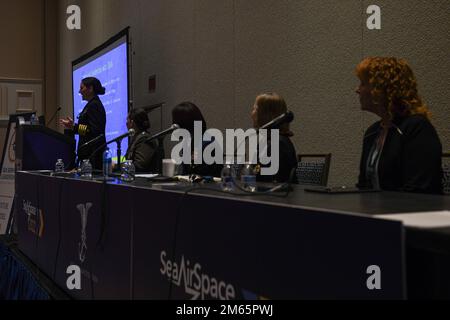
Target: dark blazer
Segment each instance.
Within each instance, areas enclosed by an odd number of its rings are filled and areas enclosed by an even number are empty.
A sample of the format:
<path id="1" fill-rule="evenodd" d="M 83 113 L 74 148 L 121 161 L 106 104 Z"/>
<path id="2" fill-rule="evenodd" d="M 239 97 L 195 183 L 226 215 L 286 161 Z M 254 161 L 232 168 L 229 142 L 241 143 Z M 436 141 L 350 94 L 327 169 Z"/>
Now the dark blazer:
<path id="1" fill-rule="evenodd" d="M 288 182 L 290 177 L 291 171 L 296 169 L 298 165 L 297 154 L 294 146 L 290 138 L 286 136 L 280 134 L 279 143 L 279 170 L 277 174 L 273 176 L 268 176 L 258 175 L 256 180 L 263 182 L 277 182 L 279 183 Z M 292 183 L 297 183 L 297 178 L 295 172 L 292 177 Z M 271 154 L 270 148 L 268 153 L 270 156 Z M 268 145 L 270 147 L 270 141 L 269 140 Z"/>
<path id="2" fill-rule="evenodd" d="M 182 172 L 179 174 L 187 175 L 196 174 L 194 175 L 207 176 L 220 177 L 223 166 L 222 164 L 216 164 L 216 163 L 209 165 L 205 163 L 203 158 L 203 163 L 199 165 L 195 164 L 193 159 L 194 157 L 194 150 L 191 150 L 191 157 L 192 161 L 191 165 L 187 164 L 182 164 Z M 211 141 L 202 141 L 202 155 L 206 147 L 214 141 L 214 137 Z M 224 152 L 221 150 L 217 150 L 218 146 L 216 144 L 216 150 L 219 154 Z M 216 154 L 213 152 L 213 156 Z M 193 149 L 193 144 L 191 148 Z"/>
<path id="3" fill-rule="evenodd" d="M 442 171 L 441 164 L 442 148 L 440 140 L 436 131 L 432 124 L 424 117 L 420 115 L 407 116 L 409 117 L 393 119 L 393 126 L 389 129 L 379 162 L 378 171 L 380 186 L 382 190 L 438 194 L 442 194 Z M 361 187 L 371 187 L 371 182 L 366 176 L 366 163 L 372 147 L 376 140 L 381 129 L 380 121 L 371 125 L 366 132 L 364 137 L 358 186 Z"/>
<path id="4" fill-rule="evenodd" d="M 102 138 L 95 143 L 84 148 L 79 148 L 85 143 L 97 137 L 102 134 L 105 136 L 106 119 L 106 113 L 103 105 L 100 99 L 96 96 L 88 102 L 78 117 L 78 122 L 74 127 L 74 133 L 79 135 L 79 140 L 77 154 L 79 162 L 84 159 L 88 159 L 97 148 L 106 143 L 105 137 Z M 103 150 L 99 150 L 92 160 L 93 167 L 96 169 L 102 169 L 102 156 Z"/>
<path id="5" fill-rule="evenodd" d="M 147 132 L 139 132 L 133 139 L 126 153 L 125 157 L 129 160 L 133 160 L 135 166 L 136 172 L 146 172 L 157 173 L 160 167 L 160 163 L 162 160 L 158 153 L 158 144 L 157 140 L 153 140 L 149 144 L 145 142 L 150 136 Z"/>

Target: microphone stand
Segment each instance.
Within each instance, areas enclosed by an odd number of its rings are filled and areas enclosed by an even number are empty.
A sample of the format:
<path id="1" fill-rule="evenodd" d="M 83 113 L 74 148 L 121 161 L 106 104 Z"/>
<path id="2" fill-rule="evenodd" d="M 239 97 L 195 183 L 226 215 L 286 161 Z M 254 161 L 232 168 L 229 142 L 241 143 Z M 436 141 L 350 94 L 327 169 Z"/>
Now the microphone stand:
<path id="1" fill-rule="evenodd" d="M 105 136 L 102 134 L 84 144 L 80 147 L 80 150 L 83 150 L 88 147 L 88 146 L 97 142 L 102 138 Z"/>
<path id="2" fill-rule="evenodd" d="M 58 107 L 56 111 L 50 119 L 46 124 L 44 122 L 44 124 L 47 128 L 49 124 L 53 121 L 57 114 L 61 109 L 61 107 Z"/>
<path id="3" fill-rule="evenodd" d="M 92 164 L 92 159 L 99 151 L 107 146 L 111 143 L 116 142 L 117 148 L 118 162 L 118 166 L 120 169 L 121 159 L 121 140 L 126 137 L 121 137 L 123 138 L 117 139 L 117 138 L 111 141 L 107 142 L 103 144 L 99 147 L 90 155 L 89 159 Z"/>
<path id="4" fill-rule="evenodd" d="M 118 158 L 117 163 L 117 167 L 120 171 L 121 163 L 121 145 L 122 139 L 120 139 L 116 141 L 117 149 L 117 156 Z"/>
<path id="5" fill-rule="evenodd" d="M 93 160 L 92 162 L 93 157 L 97 154 L 97 152 L 101 150 L 107 146 L 107 144 L 102 144 L 101 146 L 94 150 L 94 152 L 90 155 L 89 160 L 93 165 L 94 167 Z M 99 169 L 102 170 L 102 169 L 103 168 Z"/>
<path id="6" fill-rule="evenodd" d="M 115 141 L 117 146 L 117 158 L 118 156 L 117 165 L 119 171 L 121 167 L 121 143 L 122 141 L 125 137 L 122 138 L 118 139 Z M 133 130 L 133 134 L 131 136 L 135 136 L 134 135 L 135 133 Z M 125 136 L 127 137 L 131 137 L 129 136 L 131 135 Z"/>

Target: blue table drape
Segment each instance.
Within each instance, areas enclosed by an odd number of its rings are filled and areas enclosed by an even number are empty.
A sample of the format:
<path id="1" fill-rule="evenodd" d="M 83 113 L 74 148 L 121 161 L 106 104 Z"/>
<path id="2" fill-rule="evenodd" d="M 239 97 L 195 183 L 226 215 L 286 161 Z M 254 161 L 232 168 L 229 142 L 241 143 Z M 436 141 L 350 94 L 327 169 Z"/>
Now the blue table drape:
<path id="1" fill-rule="evenodd" d="M 0 242 L 0 300 L 50 300 L 50 296 L 48 294 L 38 283 L 32 274 L 22 262 L 12 253 L 10 249 Z"/>

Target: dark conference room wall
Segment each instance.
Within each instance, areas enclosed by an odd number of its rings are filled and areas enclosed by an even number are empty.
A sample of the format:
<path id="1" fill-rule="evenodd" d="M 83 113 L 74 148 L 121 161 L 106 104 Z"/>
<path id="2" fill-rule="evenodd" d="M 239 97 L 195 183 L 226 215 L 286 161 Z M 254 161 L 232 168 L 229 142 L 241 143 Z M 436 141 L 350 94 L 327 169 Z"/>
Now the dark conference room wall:
<path id="1" fill-rule="evenodd" d="M 439 133 L 445 150 L 450 150 L 449 106 L 450 70 L 450 12 L 448 0 L 376 0 L 372 1 L 352 0 L 331 1 L 327 0 L 133 0 L 60 0 L 58 9 L 59 59 L 59 105 L 63 106 L 62 116 L 71 110 L 71 61 L 94 48 L 125 27 L 130 25 L 134 52 L 132 76 L 135 107 L 166 102 L 161 125 L 157 112 L 152 118 L 152 123 L 156 129 L 169 126 L 171 120 L 170 109 L 180 101 L 191 100 L 201 107 L 209 126 L 221 129 L 251 126 L 250 113 L 256 95 L 266 91 L 275 91 L 284 97 L 296 118 L 292 126 L 295 135 L 293 140 L 299 153 L 333 153 L 329 184 L 352 184 L 357 180 L 363 132 L 377 117 L 361 111 L 355 90 L 359 82 L 354 74 L 355 67 L 363 57 L 376 55 L 403 57 L 409 61 L 418 79 L 419 91 L 433 113 L 433 122 Z M 81 8 L 81 30 L 68 30 L 66 26 L 66 8 L 73 3 Z M 369 30 L 365 22 L 372 16 L 365 11 L 371 4 L 381 7 L 381 30 Z M 148 93 L 148 77 L 156 74 L 156 92 Z"/>

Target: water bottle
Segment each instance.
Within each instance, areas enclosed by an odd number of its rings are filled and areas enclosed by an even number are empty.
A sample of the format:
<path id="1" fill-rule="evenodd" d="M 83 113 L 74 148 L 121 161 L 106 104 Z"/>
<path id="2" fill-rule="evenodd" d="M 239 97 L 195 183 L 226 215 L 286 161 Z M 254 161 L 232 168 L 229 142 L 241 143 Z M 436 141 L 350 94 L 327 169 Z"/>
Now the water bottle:
<path id="1" fill-rule="evenodd" d="M 231 164 L 230 163 L 226 163 L 223 167 L 221 172 L 221 176 L 222 180 L 221 187 L 223 191 L 233 191 L 234 187 L 233 180 L 233 169 Z"/>
<path id="2" fill-rule="evenodd" d="M 250 164 L 246 163 L 243 167 L 241 173 L 241 182 L 243 186 L 244 189 L 250 192 L 256 192 L 256 176 L 254 167 Z"/>
<path id="3" fill-rule="evenodd" d="M 89 160 L 90 159 L 86 159 L 82 161 L 80 174 L 82 179 L 83 178 L 88 179 L 92 179 L 92 166 Z"/>
<path id="4" fill-rule="evenodd" d="M 108 147 L 103 153 L 103 175 L 106 179 L 107 178 L 112 174 L 112 154 Z"/>
<path id="5" fill-rule="evenodd" d="M 32 114 L 30 119 L 30 123 L 31 125 L 35 125 L 39 124 L 39 122 L 37 118 L 36 114 Z"/>
<path id="6" fill-rule="evenodd" d="M 121 180 L 125 182 L 131 182 L 135 180 L 135 167 L 132 160 L 127 160 L 122 163 Z"/>
<path id="7" fill-rule="evenodd" d="M 64 172 L 65 168 L 65 166 L 62 159 L 58 159 L 55 165 L 55 173 L 60 173 Z"/>
<path id="8" fill-rule="evenodd" d="M 242 164 L 246 162 L 241 158 L 235 155 L 226 155 L 226 159 L 225 163 L 230 166 L 231 170 L 231 174 L 234 181 L 241 181 L 240 176 L 242 169 Z"/>

